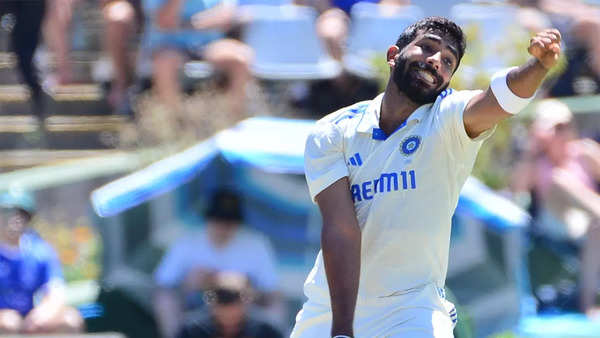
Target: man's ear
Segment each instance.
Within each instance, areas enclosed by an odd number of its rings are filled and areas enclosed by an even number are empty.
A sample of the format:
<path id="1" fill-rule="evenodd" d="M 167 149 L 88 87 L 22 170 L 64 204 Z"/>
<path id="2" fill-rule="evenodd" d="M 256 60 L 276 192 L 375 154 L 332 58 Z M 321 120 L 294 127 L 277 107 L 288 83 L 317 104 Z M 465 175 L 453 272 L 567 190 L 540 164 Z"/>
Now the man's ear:
<path id="1" fill-rule="evenodd" d="M 393 68 L 395 65 L 395 57 L 400 51 L 399 47 L 395 45 L 393 45 L 389 47 L 387 51 L 387 62 L 389 66 Z"/>

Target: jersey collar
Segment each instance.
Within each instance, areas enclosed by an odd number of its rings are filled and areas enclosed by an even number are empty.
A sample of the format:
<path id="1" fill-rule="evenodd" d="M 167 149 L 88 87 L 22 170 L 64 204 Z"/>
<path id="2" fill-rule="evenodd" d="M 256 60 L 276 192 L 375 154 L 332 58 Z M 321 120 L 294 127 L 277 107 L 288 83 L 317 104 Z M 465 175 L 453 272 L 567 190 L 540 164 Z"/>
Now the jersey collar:
<path id="1" fill-rule="evenodd" d="M 385 92 L 380 94 L 371 101 L 368 106 L 363 117 L 356 128 L 357 132 L 364 133 L 373 134 L 373 129 L 379 129 L 379 120 L 382 102 Z M 431 104 L 427 104 L 419 107 L 409 116 L 405 123 L 402 124 L 402 126 L 409 125 L 420 122 L 424 116 Z"/>

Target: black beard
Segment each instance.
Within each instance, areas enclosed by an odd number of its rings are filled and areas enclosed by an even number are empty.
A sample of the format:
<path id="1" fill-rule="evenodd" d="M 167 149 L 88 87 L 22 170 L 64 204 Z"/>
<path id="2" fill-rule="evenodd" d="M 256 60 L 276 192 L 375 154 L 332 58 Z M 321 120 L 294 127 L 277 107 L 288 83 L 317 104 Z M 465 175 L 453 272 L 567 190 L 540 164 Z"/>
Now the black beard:
<path id="1" fill-rule="evenodd" d="M 441 92 L 447 88 L 448 84 L 443 84 L 443 79 L 439 75 L 435 69 L 430 64 L 417 62 L 416 61 L 408 65 L 406 64 L 407 60 L 401 56 L 398 59 L 398 63 L 393 71 L 392 78 L 399 91 L 403 92 L 409 99 L 418 104 L 424 104 L 433 103 Z M 437 88 L 430 89 L 425 87 L 420 80 L 415 77 L 411 71 L 412 70 L 417 68 L 427 70 L 436 78 L 436 82 L 442 84 Z"/>

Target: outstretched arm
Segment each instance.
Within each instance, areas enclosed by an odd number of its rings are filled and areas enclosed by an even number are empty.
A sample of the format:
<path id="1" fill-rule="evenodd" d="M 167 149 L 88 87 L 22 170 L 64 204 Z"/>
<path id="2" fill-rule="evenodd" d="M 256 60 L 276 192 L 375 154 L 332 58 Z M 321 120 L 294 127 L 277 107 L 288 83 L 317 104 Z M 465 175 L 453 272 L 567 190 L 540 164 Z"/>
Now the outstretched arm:
<path id="1" fill-rule="evenodd" d="M 331 301 L 332 313 L 332 327 L 331 332 L 332 336 L 339 335 L 353 336 L 353 321 L 359 282 L 360 268 L 361 234 L 350 193 L 348 177 L 344 177 L 331 185 L 316 196 L 316 200 L 321 212 L 323 219 L 322 238 L 322 250 Z"/>
<path id="2" fill-rule="evenodd" d="M 528 98 L 532 97 L 541 84 L 548 71 L 556 64 L 560 54 L 560 45 L 561 37 L 560 32 L 556 29 L 548 29 L 536 34 L 530 41 L 528 52 L 533 56 L 528 62 L 509 72 L 506 78 L 506 83 L 513 94 L 521 98 Z M 509 112 L 504 110 L 499 102 L 505 98 L 497 97 L 490 86 L 486 91 L 476 96 L 468 103 L 463 116 L 465 128 L 469 136 L 473 138 L 492 127 L 502 120 L 512 115 L 517 112 Z"/>

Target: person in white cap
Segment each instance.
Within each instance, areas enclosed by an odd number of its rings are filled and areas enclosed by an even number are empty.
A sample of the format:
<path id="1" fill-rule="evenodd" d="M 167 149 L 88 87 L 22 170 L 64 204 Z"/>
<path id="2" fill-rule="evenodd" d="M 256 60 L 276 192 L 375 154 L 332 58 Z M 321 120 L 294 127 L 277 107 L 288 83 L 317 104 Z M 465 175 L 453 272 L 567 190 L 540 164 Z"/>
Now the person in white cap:
<path id="1" fill-rule="evenodd" d="M 320 120 L 306 141 L 305 156 L 305 172 L 311 197 L 319 206 L 323 220 L 321 251 L 303 287 L 308 300 L 297 315 L 292 337 L 450 337 L 458 317 L 455 308 L 443 298 L 448 260 L 451 218 L 457 204 L 459 193 L 471 171 L 479 148 L 497 123 L 518 112 L 528 104 L 550 68 L 554 66 L 560 54 L 560 33 L 554 29 L 542 31 L 532 37 L 528 50 L 533 57 L 521 66 L 500 71 L 493 76 L 490 87 L 484 91 L 456 91 L 447 87 L 465 51 L 465 37 L 459 26 L 444 17 L 429 17 L 410 25 L 387 51 L 387 60 L 391 73 L 385 92 L 371 101 L 361 102 L 333 113 Z"/>
<path id="2" fill-rule="evenodd" d="M 223 271 L 216 274 L 213 281 L 205 294 L 205 298 L 210 307 L 210 311 L 205 312 L 200 316 L 193 317 L 186 321 L 177 334 L 177 338 L 280 338 L 284 337 L 275 327 L 256 315 L 249 307 L 254 297 L 254 292 L 251 287 L 248 279 L 244 274 L 230 271 Z"/>
<path id="3" fill-rule="evenodd" d="M 600 194 L 597 189 L 597 184 L 600 180 L 600 144 L 590 139 L 578 139 L 571 111 L 565 104 L 555 100 L 541 102 L 536 108 L 536 116 L 531 127 L 531 141 L 521 159 L 512 176 L 512 189 L 516 192 L 531 192 L 537 208 L 534 216 L 536 230 L 554 240 L 568 240 L 581 245 L 580 291 L 580 310 L 592 317 L 600 316 L 600 308 L 595 303 L 597 287 L 600 282 L 600 211 Z"/>

